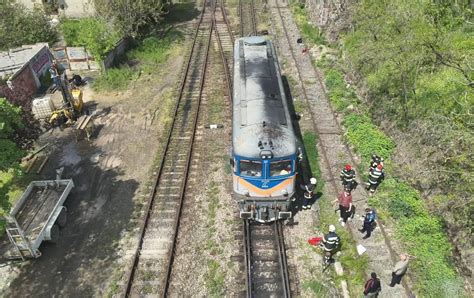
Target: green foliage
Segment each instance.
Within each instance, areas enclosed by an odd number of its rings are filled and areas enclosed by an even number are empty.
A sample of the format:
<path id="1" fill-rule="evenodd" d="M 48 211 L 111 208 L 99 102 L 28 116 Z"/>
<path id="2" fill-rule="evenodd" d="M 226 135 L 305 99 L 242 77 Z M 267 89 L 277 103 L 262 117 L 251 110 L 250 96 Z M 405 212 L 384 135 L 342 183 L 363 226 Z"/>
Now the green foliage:
<path id="1" fill-rule="evenodd" d="M 5 0 L 0 0 L 0 50 L 4 50 L 17 47 L 23 45 L 41 42 L 54 43 L 57 39 L 57 31 L 53 28 L 51 26 L 48 18 L 41 9 L 37 8 L 28 11 L 23 5 Z"/>
<path id="2" fill-rule="evenodd" d="M 345 82 L 342 73 L 333 69 L 329 69 L 325 75 L 325 82 L 328 87 L 329 91 L 329 97 L 336 111 L 340 112 L 346 109 L 349 105 L 353 105 L 358 103 L 357 98 L 353 90 L 346 87 L 347 84 Z"/>
<path id="3" fill-rule="evenodd" d="M 225 294 L 224 289 L 225 291 L 224 284 L 224 279 L 225 277 L 222 271 L 219 262 L 213 260 L 208 261 L 207 270 L 205 277 L 206 281 L 206 287 L 208 288 L 211 297 L 221 297 Z"/>
<path id="4" fill-rule="evenodd" d="M 394 142 L 372 123 L 370 118 L 367 115 L 352 113 L 344 116 L 343 124 L 347 129 L 347 137 L 350 143 L 353 144 L 357 151 L 368 164 L 372 154 L 376 153 L 381 156 L 387 157 L 391 155 L 395 146 Z"/>
<path id="5" fill-rule="evenodd" d="M 16 131 L 23 128 L 21 112 L 21 109 L 12 105 L 8 103 L 6 99 L 0 97 L 0 167 L 0 171 L 3 171 L 13 167 L 14 164 L 18 162 L 20 158 L 24 156 L 25 152 L 19 148 L 17 146 L 13 140 Z"/>
<path id="6" fill-rule="evenodd" d="M 158 25 L 167 9 L 169 2 L 165 1 L 147 0 L 136 1 L 134 0 L 94 0 L 93 2 L 97 12 L 106 19 L 112 20 L 115 28 L 124 36 L 138 37 L 144 33 L 149 33 L 150 29 Z"/>
<path id="7" fill-rule="evenodd" d="M 114 48 L 115 44 L 119 41 L 120 35 L 102 19 L 94 18 L 85 18 L 77 20 L 67 19 L 61 21 L 61 30 L 68 46 L 83 46 L 87 48 L 96 60 L 101 61 L 110 50 Z"/>
<path id="8" fill-rule="evenodd" d="M 417 291 L 429 297 L 445 296 L 449 293 L 458 293 L 462 287 L 457 277 L 450 259 L 451 251 L 451 246 L 444 232 L 442 224 L 438 218 L 430 216 L 428 210 L 420 196 L 419 192 L 407 184 L 392 178 L 386 178 L 380 187 L 375 197 L 371 198 L 369 202 L 372 206 L 376 207 L 381 218 L 392 221 L 396 221 L 395 228 L 396 236 L 403 241 L 404 245 L 408 252 L 416 257 L 411 268 L 415 273 Z M 362 164 L 368 163 L 372 154 L 375 153 L 386 158 L 386 168 L 391 168 L 389 158 L 392 154 L 395 146 L 394 142 L 372 123 L 371 119 L 367 115 L 354 112 L 343 109 L 343 123 L 347 130 L 346 136 L 348 141 L 363 158 Z M 337 70 L 331 69 L 326 82 L 330 94 L 336 89 L 341 88 L 344 84 L 343 77 Z M 450 284 L 449 288 L 442 287 L 441 284 Z M 354 110 L 362 110 L 362 108 L 356 105 Z M 342 96 L 342 100 L 350 101 Z M 343 106 L 348 104 L 342 102 Z"/>
<path id="9" fill-rule="evenodd" d="M 174 49 L 183 38 L 182 33 L 176 30 L 172 30 L 162 37 L 158 37 L 153 35 L 137 42 L 136 46 L 127 53 L 119 66 L 109 69 L 100 77 L 95 81 L 93 86 L 95 90 L 109 91 L 124 90 L 128 88 L 132 82 L 136 81 L 141 75 L 156 73 L 162 71 L 159 66 L 168 60 Z M 129 67 L 129 64 L 134 65 Z"/>
<path id="10" fill-rule="evenodd" d="M 306 11 L 304 7 L 300 5 L 297 1 L 292 1 L 293 16 L 300 30 L 304 43 L 313 46 L 318 45 L 322 45 L 326 44 L 325 36 L 320 32 L 319 28 L 310 24 L 308 16 Z"/>
<path id="11" fill-rule="evenodd" d="M 303 288 L 307 288 L 312 290 L 311 291 L 317 296 L 315 297 L 322 297 L 327 295 L 328 294 L 328 290 L 327 289 L 321 282 L 314 280 L 312 281 L 311 281 L 303 283 Z"/>
<path id="12" fill-rule="evenodd" d="M 105 73 L 95 80 L 93 86 L 95 90 L 108 91 L 124 90 L 134 81 L 138 79 L 140 74 L 139 71 L 125 65 L 119 68 L 114 68 L 108 69 Z"/>

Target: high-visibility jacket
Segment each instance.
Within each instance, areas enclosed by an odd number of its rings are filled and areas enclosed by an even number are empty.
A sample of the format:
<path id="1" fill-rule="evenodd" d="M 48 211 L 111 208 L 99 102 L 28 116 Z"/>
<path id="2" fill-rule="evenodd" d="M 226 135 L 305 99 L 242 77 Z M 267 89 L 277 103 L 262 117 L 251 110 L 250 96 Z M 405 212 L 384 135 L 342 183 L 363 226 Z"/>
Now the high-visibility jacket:
<path id="1" fill-rule="evenodd" d="M 343 181 L 349 183 L 355 180 L 356 174 L 354 170 L 352 169 L 348 171 L 345 169 L 344 168 L 341 172 L 340 176 Z"/>
<path id="2" fill-rule="evenodd" d="M 324 236 L 323 241 L 324 249 L 327 251 L 331 251 L 335 249 L 339 246 L 340 238 L 335 232 L 330 232 Z"/>
<path id="3" fill-rule="evenodd" d="M 369 174 L 369 183 L 372 184 L 378 184 L 383 178 L 384 175 L 383 170 L 384 169 L 380 170 L 377 168 L 375 168 L 371 170 Z"/>

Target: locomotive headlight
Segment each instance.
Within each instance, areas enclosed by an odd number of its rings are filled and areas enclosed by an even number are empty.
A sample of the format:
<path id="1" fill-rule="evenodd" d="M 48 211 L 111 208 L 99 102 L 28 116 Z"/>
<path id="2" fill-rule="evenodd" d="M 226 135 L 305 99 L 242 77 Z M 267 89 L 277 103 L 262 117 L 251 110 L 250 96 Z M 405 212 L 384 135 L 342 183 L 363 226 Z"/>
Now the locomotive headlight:
<path id="1" fill-rule="evenodd" d="M 284 197 L 288 196 L 288 191 L 285 189 L 284 188 L 281 192 L 283 196 L 286 196 Z"/>

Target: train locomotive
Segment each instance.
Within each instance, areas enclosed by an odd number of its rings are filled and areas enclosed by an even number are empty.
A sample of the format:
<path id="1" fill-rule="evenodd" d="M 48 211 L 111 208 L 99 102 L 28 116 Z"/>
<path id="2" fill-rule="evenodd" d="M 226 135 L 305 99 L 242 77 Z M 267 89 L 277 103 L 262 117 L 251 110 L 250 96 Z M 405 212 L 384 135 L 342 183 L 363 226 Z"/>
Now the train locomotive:
<path id="1" fill-rule="evenodd" d="M 254 220 L 260 222 L 268 222 L 292 217 L 290 204 L 295 193 L 296 165 L 299 151 L 288 108 L 275 49 L 271 41 L 263 37 L 255 36 L 236 39 L 234 46 L 233 120 L 232 150 L 233 184 L 233 195 L 239 205 L 241 218 Z"/>

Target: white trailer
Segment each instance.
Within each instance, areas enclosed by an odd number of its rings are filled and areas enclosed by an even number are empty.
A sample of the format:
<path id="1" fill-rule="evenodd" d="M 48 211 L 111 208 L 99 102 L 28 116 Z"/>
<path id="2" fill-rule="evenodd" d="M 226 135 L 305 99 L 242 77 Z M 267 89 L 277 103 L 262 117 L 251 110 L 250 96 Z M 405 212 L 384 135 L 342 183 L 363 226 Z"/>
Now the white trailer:
<path id="1" fill-rule="evenodd" d="M 7 227 L 6 231 L 12 246 L 7 255 L 8 258 L 14 259 L 37 258 L 41 256 L 39 248 L 43 241 L 56 241 L 59 236 L 59 229 L 65 226 L 67 217 L 66 210 L 63 204 L 74 185 L 72 179 L 60 179 L 56 180 L 52 180 L 34 181 L 30 183 L 25 191 L 13 207 L 10 213 L 6 218 L 7 223 Z"/>

